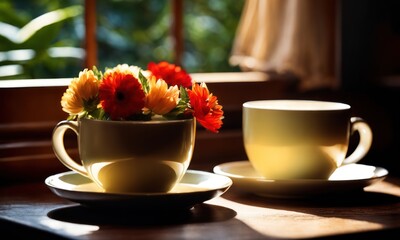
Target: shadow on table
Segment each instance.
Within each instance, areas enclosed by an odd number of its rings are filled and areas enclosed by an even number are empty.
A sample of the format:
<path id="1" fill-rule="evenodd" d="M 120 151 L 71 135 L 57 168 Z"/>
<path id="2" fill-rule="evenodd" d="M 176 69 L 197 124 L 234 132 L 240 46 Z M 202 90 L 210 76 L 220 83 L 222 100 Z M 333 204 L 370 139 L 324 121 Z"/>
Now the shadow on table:
<path id="1" fill-rule="evenodd" d="M 180 239 L 184 236 L 188 236 L 192 239 L 269 239 L 268 237 L 261 234 L 243 222 L 235 218 L 237 214 L 234 210 L 225 207 L 203 203 L 195 205 L 193 208 L 179 211 L 152 211 L 148 212 L 144 211 L 106 211 L 97 209 L 93 209 L 79 205 L 59 208 L 48 212 L 47 216 L 51 219 L 75 224 L 98 225 L 101 230 L 91 233 L 92 239 L 97 235 L 107 234 L 107 231 L 112 231 L 114 227 L 119 230 L 121 234 L 117 236 L 113 236 L 113 239 L 118 239 L 125 234 L 135 236 L 139 238 L 160 239 L 158 238 Z M 145 229 L 150 229 L 147 233 Z M 64 232 L 59 233 L 64 236 Z"/>
<path id="2" fill-rule="evenodd" d="M 306 197 L 302 198 L 294 198 L 292 199 L 267 197 L 249 193 L 234 192 L 232 190 L 229 195 L 227 193 L 222 197 L 235 201 L 254 206 L 270 208 L 284 208 L 282 209 L 301 207 L 351 207 L 385 206 L 392 204 L 400 203 L 400 197 L 393 195 L 384 193 L 363 191 L 356 192 L 337 195 L 338 194 L 331 194 L 316 196 L 309 198 Z"/>
<path id="3" fill-rule="evenodd" d="M 156 211 L 136 209 L 132 210 L 116 210 L 114 209 L 108 210 L 96 208 L 90 208 L 79 205 L 59 208 L 48 212 L 47 216 L 52 219 L 67 222 L 83 224 L 108 225 L 125 225 L 144 226 L 167 225 L 172 225 L 186 223 L 218 222 L 228 220 L 233 218 L 238 214 L 233 210 L 228 208 L 202 203 L 204 204 L 199 204 L 190 209 L 182 209 L 178 210 L 174 209 L 170 210 L 158 210 Z"/>

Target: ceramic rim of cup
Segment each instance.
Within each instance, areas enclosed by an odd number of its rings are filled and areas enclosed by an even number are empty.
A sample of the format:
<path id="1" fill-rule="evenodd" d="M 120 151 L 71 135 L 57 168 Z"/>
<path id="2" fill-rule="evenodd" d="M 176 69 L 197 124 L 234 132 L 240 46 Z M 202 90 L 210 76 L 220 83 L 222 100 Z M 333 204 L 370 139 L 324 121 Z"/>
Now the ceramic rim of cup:
<path id="1" fill-rule="evenodd" d="M 90 119 L 84 118 L 79 121 L 88 121 L 101 122 L 105 122 L 111 124 L 127 124 L 127 123 L 135 125 L 136 124 L 141 124 L 139 125 L 146 124 L 150 124 L 148 125 L 155 124 L 167 124 L 183 122 L 188 122 L 196 120 L 194 118 L 180 119 L 172 119 L 174 120 L 168 119 L 158 119 L 160 118 L 149 120 L 110 120 Z"/>
<path id="2" fill-rule="evenodd" d="M 249 101 L 242 104 L 244 108 L 252 109 L 273 110 L 296 111 L 322 111 L 343 110 L 347 110 L 351 108 L 348 104 L 337 102 L 324 101 L 312 100 L 256 100 L 254 101 Z"/>

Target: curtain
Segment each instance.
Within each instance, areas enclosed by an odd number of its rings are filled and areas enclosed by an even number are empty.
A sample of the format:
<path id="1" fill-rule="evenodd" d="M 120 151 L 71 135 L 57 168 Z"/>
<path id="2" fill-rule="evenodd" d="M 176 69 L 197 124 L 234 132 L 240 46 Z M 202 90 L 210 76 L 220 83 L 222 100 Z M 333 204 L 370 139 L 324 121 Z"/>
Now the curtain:
<path id="1" fill-rule="evenodd" d="M 258 71 L 282 73 L 287 72 L 294 74 L 299 77 L 301 89 L 330 88 L 336 88 L 340 83 L 335 75 L 336 69 L 335 51 L 336 39 L 335 33 L 336 19 L 336 0 L 246 0 L 234 41 L 231 56 L 229 60 L 231 65 L 238 66 L 244 71 Z"/>

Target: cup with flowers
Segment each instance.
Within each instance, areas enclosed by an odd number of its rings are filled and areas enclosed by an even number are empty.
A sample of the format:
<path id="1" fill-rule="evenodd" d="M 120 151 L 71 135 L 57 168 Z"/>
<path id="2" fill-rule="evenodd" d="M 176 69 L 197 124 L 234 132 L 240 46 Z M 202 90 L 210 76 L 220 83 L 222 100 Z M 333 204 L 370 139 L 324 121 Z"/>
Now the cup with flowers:
<path id="1" fill-rule="evenodd" d="M 61 98 L 61 109 L 69 115 L 67 119 L 59 122 L 54 128 L 52 140 L 54 153 L 63 165 L 72 170 L 90 179 L 106 192 L 118 193 L 159 192 L 168 192 L 178 183 L 188 169 L 194 149 L 197 124 L 214 133 L 218 133 L 223 123 L 224 112 L 216 96 L 211 93 L 205 83 L 198 83 L 180 66 L 163 61 L 158 63 L 150 62 L 145 70 L 137 66 L 125 64 L 119 64 L 111 68 L 106 68 L 103 73 L 95 67 L 80 71 L 79 76 L 73 79 Z M 75 160 L 70 157 L 64 145 L 64 135 L 67 130 L 72 130 L 76 133 L 78 140 L 79 160 Z"/>

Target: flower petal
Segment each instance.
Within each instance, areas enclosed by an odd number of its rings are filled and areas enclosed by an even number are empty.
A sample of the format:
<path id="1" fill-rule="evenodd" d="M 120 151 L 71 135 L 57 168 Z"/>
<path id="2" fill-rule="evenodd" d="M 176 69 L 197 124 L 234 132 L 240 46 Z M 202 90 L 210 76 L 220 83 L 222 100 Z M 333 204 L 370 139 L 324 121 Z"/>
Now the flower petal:
<path id="1" fill-rule="evenodd" d="M 99 96 L 101 105 L 106 113 L 109 114 L 112 120 L 124 119 L 134 114 L 141 113 L 145 103 L 145 94 L 139 81 L 127 67 L 123 65 L 119 65 L 114 68 L 106 71 L 103 77 L 103 80 L 99 88 Z"/>
<path id="2" fill-rule="evenodd" d="M 200 84 L 193 84 L 192 90 L 188 90 L 190 100 L 190 104 L 194 112 L 193 115 L 201 125 L 212 132 L 218 132 L 222 125 L 223 113 L 222 106 L 218 104 L 217 97 L 210 94 L 208 89 L 205 83 Z"/>
<path id="3" fill-rule="evenodd" d="M 185 70 L 178 66 L 164 61 L 158 63 L 150 62 L 148 65 L 148 69 L 152 74 L 154 76 L 158 79 L 162 79 L 167 82 L 168 86 L 182 86 L 188 88 L 192 86 L 192 81 L 191 77 Z"/>

